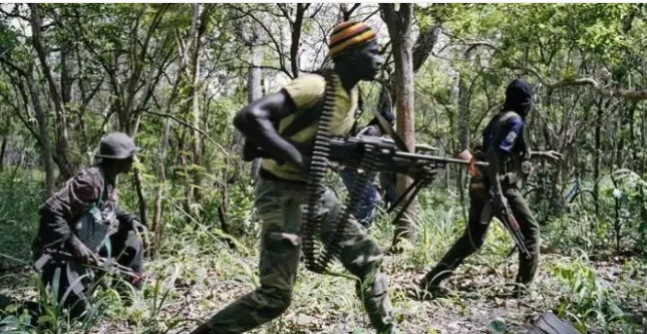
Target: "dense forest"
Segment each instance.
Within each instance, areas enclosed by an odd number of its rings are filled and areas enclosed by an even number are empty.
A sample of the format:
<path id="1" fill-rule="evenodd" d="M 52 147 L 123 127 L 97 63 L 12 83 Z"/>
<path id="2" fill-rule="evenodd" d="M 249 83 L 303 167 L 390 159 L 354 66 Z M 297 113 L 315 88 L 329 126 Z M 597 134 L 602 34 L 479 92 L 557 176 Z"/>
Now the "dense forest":
<path id="1" fill-rule="evenodd" d="M 541 261 L 530 295 L 516 299 L 506 295 L 516 272 L 517 256 L 509 256 L 513 241 L 501 224 L 493 223 L 485 247 L 467 261 L 448 282 L 449 297 L 425 301 L 408 299 L 405 292 L 433 266 L 464 230 L 469 206 L 467 169 L 450 164 L 418 196 L 408 221 L 391 224 L 392 218 L 380 205 L 376 222 L 368 233 L 386 250 L 392 246 L 394 231 L 406 228 L 400 235 L 401 252 L 389 254 L 385 260 L 395 317 L 403 333 L 526 333 L 535 319 L 549 310 L 571 323 L 582 333 L 647 333 L 647 66 L 647 8 L 641 4 L 51 4 L 0 4 L 0 294 L 23 300 L 37 300 L 44 290 L 30 264 L 30 245 L 39 225 L 38 209 L 45 199 L 83 168 L 92 164 L 100 138 L 111 131 L 126 132 L 142 149 L 131 172 L 119 179 L 120 203 L 147 224 L 144 288 L 122 294 L 107 286 L 95 292 L 92 315 L 81 321 L 70 321 L 52 304 L 46 315 L 50 333 L 183 333 L 257 285 L 260 223 L 254 205 L 255 167 L 241 159 L 243 138 L 232 125 L 235 113 L 252 101 L 278 90 L 292 78 L 330 66 L 327 42 L 334 25 L 347 20 L 365 21 L 375 29 L 385 64 L 376 81 L 360 83 L 361 110 L 357 122 L 361 125 L 372 119 L 372 110 L 394 110 L 396 132 L 409 148 L 421 143 L 433 147 L 433 155 L 450 156 L 479 144 L 486 122 L 501 109 L 506 85 L 516 77 L 529 81 L 535 89 L 534 109 L 529 113 L 525 139 L 532 150 L 561 152 L 560 161 L 536 160 L 522 191 L 542 228 Z M 354 290 L 354 280 L 345 275 L 318 275 L 301 268 L 289 311 L 252 333 L 369 333 L 371 327 Z M 23 314 L 0 309 L 0 328 L 14 328 L 13 333 L 34 332 Z M 334 172 L 326 180 L 343 198 L 346 190 Z M 400 177 L 399 191 L 410 181 Z M 336 263 L 331 271 L 345 273 Z"/>

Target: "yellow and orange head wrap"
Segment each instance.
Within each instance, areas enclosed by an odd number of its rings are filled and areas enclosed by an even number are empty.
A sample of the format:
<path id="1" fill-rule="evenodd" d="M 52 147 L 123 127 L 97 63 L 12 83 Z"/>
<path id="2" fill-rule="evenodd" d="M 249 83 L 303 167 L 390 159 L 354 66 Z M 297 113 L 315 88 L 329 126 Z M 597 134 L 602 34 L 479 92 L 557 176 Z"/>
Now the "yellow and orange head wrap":
<path id="1" fill-rule="evenodd" d="M 376 39 L 376 35 L 373 29 L 363 22 L 353 21 L 347 21 L 339 24 L 334 28 L 330 37 L 329 50 L 330 48 L 330 57 L 334 58 L 346 51 L 374 40 Z"/>

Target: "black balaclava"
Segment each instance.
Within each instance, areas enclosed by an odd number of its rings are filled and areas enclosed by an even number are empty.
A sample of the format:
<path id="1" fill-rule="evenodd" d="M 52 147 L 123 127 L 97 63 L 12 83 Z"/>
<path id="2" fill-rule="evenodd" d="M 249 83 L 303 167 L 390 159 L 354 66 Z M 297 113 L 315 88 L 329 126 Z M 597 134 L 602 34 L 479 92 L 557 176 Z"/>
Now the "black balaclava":
<path id="1" fill-rule="evenodd" d="M 524 118 L 526 117 L 532 106 L 532 101 L 534 93 L 531 85 L 522 79 L 514 79 L 508 86 L 506 90 L 506 98 L 502 111 L 514 111 Z"/>
<path id="2" fill-rule="evenodd" d="M 483 137 L 483 148 L 486 149 L 491 139 L 491 129 L 494 123 L 502 116 L 505 111 L 513 111 L 519 114 L 524 120 L 532 106 L 532 100 L 534 93 L 532 86 L 522 79 L 514 79 L 508 86 L 505 93 L 506 97 L 504 105 L 500 113 L 495 116 L 488 124 L 482 133 Z M 522 151 L 528 149 L 522 132 L 520 137 L 518 140 L 518 144 Z"/>

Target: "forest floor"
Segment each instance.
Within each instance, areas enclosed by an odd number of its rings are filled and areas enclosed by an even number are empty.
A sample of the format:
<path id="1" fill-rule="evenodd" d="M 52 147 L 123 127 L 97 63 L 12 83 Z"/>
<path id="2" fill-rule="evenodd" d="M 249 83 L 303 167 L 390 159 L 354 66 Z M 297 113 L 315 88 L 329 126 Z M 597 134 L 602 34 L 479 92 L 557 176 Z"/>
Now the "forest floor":
<path id="1" fill-rule="evenodd" d="M 430 301 L 418 301 L 407 298 L 407 292 L 442 256 L 464 229 L 463 209 L 456 194 L 442 191 L 423 191 L 419 197 L 419 231 L 415 245 L 407 245 L 401 254 L 385 256 L 383 267 L 389 278 L 394 317 L 403 333 L 420 334 L 503 333 L 526 333 L 530 325 L 545 312 L 552 311 L 563 319 L 568 319 L 583 333 L 647 333 L 647 262 L 643 256 L 613 256 L 610 238 L 599 239 L 590 228 L 591 224 L 584 214 L 575 213 L 546 223 L 542 228 L 542 255 L 536 278 L 529 295 L 519 299 L 511 298 L 517 264 L 517 254 L 507 258 L 512 242 L 508 234 L 497 222 L 492 223 L 485 246 L 466 261 L 447 282 L 448 296 Z M 226 243 L 218 226 L 180 218 L 169 221 L 159 258 L 146 260 L 145 269 L 148 277 L 141 291 L 128 290 L 120 296 L 114 288 L 99 288 L 94 295 L 93 312 L 99 316 L 82 323 L 69 321 L 57 313 L 55 308 L 47 308 L 50 333 L 163 334 L 187 333 L 201 322 L 258 285 L 258 221 L 250 208 L 241 204 L 230 211 L 230 218 L 241 224 L 236 236 Z M 259 334 L 292 333 L 373 333 L 362 305 L 356 296 L 354 279 L 343 275 L 322 275 L 311 273 L 301 266 L 290 307 L 281 317 L 251 332 Z M 37 301 L 40 292 L 38 275 L 26 265 L 29 257 L 29 247 L 37 226 L 36 208 L 39 204 L 37 195 L 17 195 L 9 190 L 5 195 L 0 189 L 4 201 L 0 201 L 0 297 L 7 296 L 23 301 Z M 369 234 L 384 248 L 389 246 L 393 230 L 386 215 L 381 214 Z M 24 319 L 18 318 L 0 309 L 0 328 L 18 327 L 13 333 L 37 332 L 24 326 Z M 331 272 L 344 273 L 342 266 L 335 262 Z M 36 183 L 31 187 L 21 187 L 36 194 L 40 186 Z"/>
<path id="2" fill-rule="evenodd" d="M 497 333 L 495 325 L 506 324 L 500 333 L 526 333 L 530 324 L 543 313 L 549 311 L 567 315 L 586 333 L 646 333 L 647 297 L 647 265 L 637 258 L 615 257 L 594 261 L 571 254 L 561 255 L 554 250 L 542 255 L 537 277 L 529 295 L 519 299 L 512 298 L 512 284 L 516 271 L 516 255 L 506 259 L 505 255 L 495 258 L 497 245 L 490 244 L 468 260 L 448 282 L 449 296 L 429 301 L 410 300 L 405 293 L 433 262 L 422 265 L 416 264 L 416 248 L 399 255 L 385 257 L 384 267 L 390 278 L 390 289 L 395 317 L 404 333 L 420 334 L 433 333 Z M 232 251 L 224 242 L 213 243 L 206 250 L 200 247 L 202 235 L 196 235 L 198 243 L 187 243 L 188 239 L 178 239 L 166 246 L 173 251 L 157 260 L 148 262 L 146 268 L 149 278 L 142 292 L 134 292 L 129 303 L 105 292 L 96 296 L 108 306 L 103 317 L 94 324 L 87 333 L 186 333 L 197 324 L 240 296 L 252 290 L 257 283 L 257 253 L 249 249 Z M 344 277 L 314 274 L 301 268 L 292 304 L 288 311 L 278 319 L 263 326 L 251 333 L 372 333 L 361 305 L 355 296 L 353 279 Z M 0 294 L 24 300 L 36 300 L 36 275 L 27 268 L 14 268 L 0 272 Z M 596 312 L 608 312 L 610 300 L 624 312 L 623 321 L 610 321 L 605 325 L 598 320 Z M 77 327 L 71 326 L 63 332 L 83 332 Z M 335 264 L 333 271 L 342 272 L 341 266 Z M 593 281 L 588 280 L 590 271 L 594 273 Z"/>

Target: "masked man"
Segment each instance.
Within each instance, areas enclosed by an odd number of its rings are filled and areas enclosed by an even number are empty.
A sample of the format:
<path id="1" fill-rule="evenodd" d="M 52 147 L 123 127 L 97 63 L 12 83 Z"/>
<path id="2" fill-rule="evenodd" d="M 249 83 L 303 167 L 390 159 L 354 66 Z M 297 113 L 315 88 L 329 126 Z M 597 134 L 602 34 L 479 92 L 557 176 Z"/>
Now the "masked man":
<path id="1" fill-rule="evenodd" d="M 436 266 L 424 277 L 419 287 L 435 296 L 442 292 L 439 286 L 442 281 L 450 276 L 461 263 L 483 245 L 492 217 L 492 212 L 499 212 L 505 202 L 509 205 L 518 223 L 530 256 L 527 258 L 520 254 L 516 294 L 531 282 L 535 274 L 539 258 L 540 232 L 539 226 L 520 191 L 522 176 L 522 165 L 530 156 L 524 137 L 525 120 L 532 107 L 533 89 L 527 82 L 518 79 L 511 82 L 506 90 L 506 99 L 502 110 L 490 121 L 483 134 L 482 152 L 477 153 L 476 158 L 487 161 L 490 165 L 478 176 L 472 177 L 470 184 L 470 207 L 468 224 L 466 230 Z"/>

